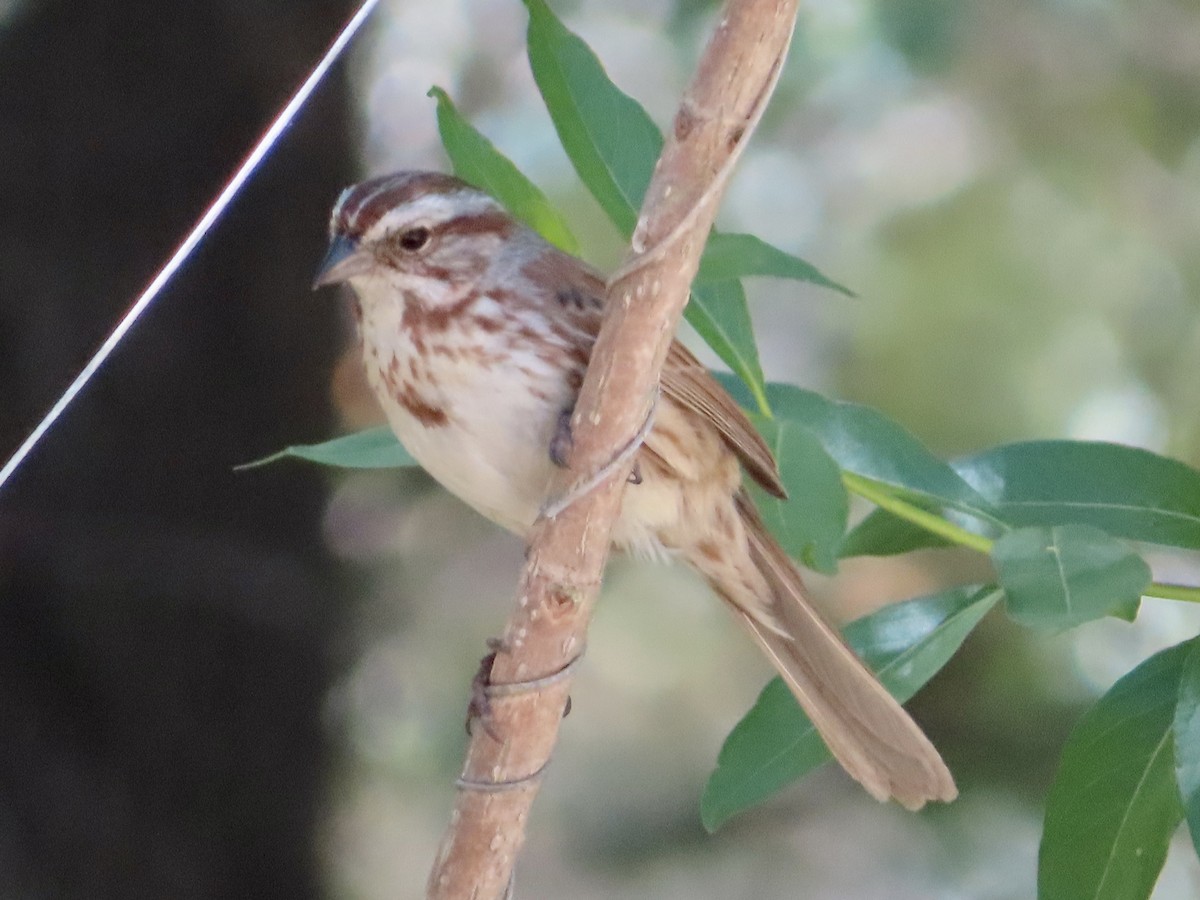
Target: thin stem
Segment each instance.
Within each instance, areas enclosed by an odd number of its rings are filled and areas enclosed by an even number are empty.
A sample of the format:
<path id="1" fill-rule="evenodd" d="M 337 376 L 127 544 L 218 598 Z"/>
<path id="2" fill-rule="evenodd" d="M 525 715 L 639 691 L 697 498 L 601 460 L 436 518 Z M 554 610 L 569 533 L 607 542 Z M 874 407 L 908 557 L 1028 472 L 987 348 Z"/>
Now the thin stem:
<path id="1" fill-rule="evenodd" d="M 747 383 L 751 393 L 761 415 L 768 419 L 773 419 L 773 413 L 770 407 L 765 391 L 764 387 L 757 383 Z"/>
<path id="2" fill-rule="evenodd" d="M 994 542 L 986 537 L 969 532 L 938 515 L 923 509 L 893 494 L 884 486 L 851 472 L 843 471 L 842 479 L 847 489 L 904 520 L 914 524 L 957 545 L 964 546 L 985 554 L 989 554 Z M 1143 596 L 1200 604 L 1200 586 L 1194 586 L 1153 581 L 1143 592 Z"/>
<path id="3" fill-rule="evenodd" d="M 985 554 L 990 553 L 993 543 L 990 539 L 970 532 L 929 511 L 922 509 L 890 492 L 884 487 L 864 477 L 844 470 L 841 477 L 847 489 L 891 513 L 957 545 L 964 546 Z"/>
<path id="4" fill-rule="evenodd" d="M 1154 582 L 1143 592 L 1145 596 L 1174 600 L 1192 603 L 1200 603 L 1200 587 L 1170 583 Z"/>

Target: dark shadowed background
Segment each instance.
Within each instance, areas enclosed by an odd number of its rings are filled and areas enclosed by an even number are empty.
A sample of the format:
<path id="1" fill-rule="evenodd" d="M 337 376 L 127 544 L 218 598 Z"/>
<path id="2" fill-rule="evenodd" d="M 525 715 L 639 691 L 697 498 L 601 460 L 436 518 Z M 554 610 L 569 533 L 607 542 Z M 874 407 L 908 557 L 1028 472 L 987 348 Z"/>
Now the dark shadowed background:
<path id="1" fill-rule="evenodd" d="M 328 204 L 353 171 L 341 75 L 331 79 L 213 236 L 0 497 L 0 894 L 11 897 L 112 898 L 316 897 L 319 882 L 312 835 L 329 760 L 319 707 L 340 660 L 333 649 L 347 606 L 320 538 L 323 474 L 295 467 L 238 475 L 231 468 L 298 438 L 321 438 L 333 427 L 326 378 L 338 345 L 338 309 L 307 290 Z M 167 3 L 142 0 L 19 3 L 0 24 L 0 447 L 6 458 L 86 360 L 221 185 L 330 39 L 352 6 L 345 1 Z"/>

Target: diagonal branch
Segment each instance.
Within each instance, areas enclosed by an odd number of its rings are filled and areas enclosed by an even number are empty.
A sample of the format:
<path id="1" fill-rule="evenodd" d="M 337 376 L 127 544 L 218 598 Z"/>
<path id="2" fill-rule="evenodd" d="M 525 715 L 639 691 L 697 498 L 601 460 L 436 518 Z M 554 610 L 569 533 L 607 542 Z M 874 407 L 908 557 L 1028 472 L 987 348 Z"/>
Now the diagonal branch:
<path id="1" fill-rule="evenodd" d="M 632 454 L 621 453 L 641 431 L 653 409 L 659 376 L 729 174 L 765 106 L 783 64 L 795 20 L 797 0 L 729 0 L 679 108 L 646 196 L 627 261 L 608 283 L 606 313 L 572 421 L 573 443 L 570 468 L 560 473 L 551 495 L 570 496 L 595 473 L 607 470 L 607 476 L 555 515 L 535 524 L 515 607 L 491 671 L 490 728 L 476 728 L 469 746 L 451 821 L 430 876 L 426 895 L 437 900 L 491 900 L 505 896 L 525 833 L 525 822 L 553 748 L 567 699 L 572 668 L 584 648 L 588 623 L 608 555 L 611 529 L 632 464 Z"/>

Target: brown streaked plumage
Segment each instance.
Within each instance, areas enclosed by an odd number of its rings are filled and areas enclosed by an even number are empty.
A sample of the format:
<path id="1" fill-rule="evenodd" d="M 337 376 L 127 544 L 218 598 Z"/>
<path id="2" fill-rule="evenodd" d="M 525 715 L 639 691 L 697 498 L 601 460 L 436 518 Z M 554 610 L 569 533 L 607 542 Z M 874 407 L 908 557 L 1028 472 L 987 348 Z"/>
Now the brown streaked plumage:
<path id="1" fill-rule="evenodd" d="M 573 407 L 600 323 L 604 280 L 582 262 L 552 247 L 510 217 L 492 198 L 454 178 L 437 173 L 408 172 L 366 182 L 344 192 L 332 214 L 330 250 L 316 283 L 350 282 L 360 303 L 360 329 L 367 374 L 400 441 L 437 480 L 488 518 L 522 535 L 533 525 L 553 472 L 550 450 L 564 412 Z M 880 800 L 894 798 L 909 808 L 956 796 L 953 779 L 928 739 L 809 602 L 798 569 L 767 531 L 741 484 L 742 468 L 769 493 L 782 498 L 785 492 L 771 451 L 736 404 L 687 349 L 677 342 L 670 348 L 661 378 L 662 400 L 653 426 L 637 454 L 638 481 L 628 487 L 612 534 L 615 546 L 647 557 L 680 557 L 699 571 L 744 625 L 791 689 L 842 766 Z"/>

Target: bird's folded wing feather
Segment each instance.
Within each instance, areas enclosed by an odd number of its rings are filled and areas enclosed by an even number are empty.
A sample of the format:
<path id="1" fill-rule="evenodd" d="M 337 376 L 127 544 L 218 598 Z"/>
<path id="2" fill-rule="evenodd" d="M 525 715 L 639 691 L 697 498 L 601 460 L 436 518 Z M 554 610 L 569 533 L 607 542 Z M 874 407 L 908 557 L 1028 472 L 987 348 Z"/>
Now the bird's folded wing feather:
<path id="1" fill-rule="evenodd" d="M 661 391 L 681 406 L 692 411 L 713 425 L 753 479 L 769 493 L 781 499 L 787 496 L 772 452 L 755 427 L 729 394 L 682 343 L 675 339 L 670 346 L 661 377 Z M 552 281 L 564 288 L 577 290 L 584 295 L 600 299 L 604 297 L 605 284 L 598 272 L 565 253 L 541 259 L 543 265 L 555 263 Z M 580 304 L 563 310 L 581 327 L 595 334 L 599 329 L 601 315 L 600 304 Z"/>
<path id="2" fill-rule="evenodd" d="M 711 422 L 754 480 L 769 493 L 782 499 L 787 497 L 773 453 L 746 415 L 729 394 L 679 341 L 674 341 L 670 347 L 661 377 L 661 389 L 665 395 Z"/>

